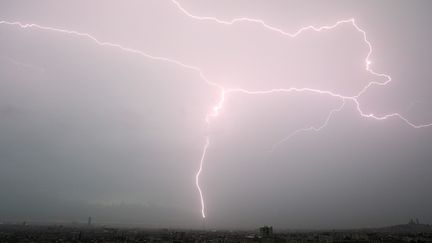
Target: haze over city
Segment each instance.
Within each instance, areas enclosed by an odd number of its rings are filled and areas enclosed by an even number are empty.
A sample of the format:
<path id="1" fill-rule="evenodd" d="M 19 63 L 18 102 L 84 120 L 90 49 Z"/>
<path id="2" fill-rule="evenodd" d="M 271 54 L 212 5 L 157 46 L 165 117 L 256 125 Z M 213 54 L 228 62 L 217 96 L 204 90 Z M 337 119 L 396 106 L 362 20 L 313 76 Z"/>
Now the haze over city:
<path id="1" fill-rule="evenodd" d="M 427 224 L 432 222 L 431 197 L 432 173 L 432 92 L 430 67 L 432 30 L 432 1 L 266 1 L 228 0 L 64 1 L 20 1 L 4 0 L 0 5 L 0 222 L 36 222 L 53 223 L 86 222 L 91 215 L 94 224 L 135 225 L 154 228 L 175 227 L 183 228 L 252 229 L 266 225 L 281 229 L 316 229 L 380 227 L 405 223 L 413 217 Z"/>

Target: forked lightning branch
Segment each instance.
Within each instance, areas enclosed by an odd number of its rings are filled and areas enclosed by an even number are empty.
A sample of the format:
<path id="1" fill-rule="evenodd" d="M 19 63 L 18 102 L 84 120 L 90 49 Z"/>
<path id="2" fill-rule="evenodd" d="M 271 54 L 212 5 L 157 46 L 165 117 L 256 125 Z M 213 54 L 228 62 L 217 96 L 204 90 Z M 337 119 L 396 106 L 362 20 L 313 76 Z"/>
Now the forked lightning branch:
<path id="1" fill-rule="evenodd" d="M 366 32 L 358 25 L 354 19 L 337 20 L 333 25 L 315 26 L 307 26 L 300 28 L 294 32 L 289 32 L 273 26 L 260 19 L 245 17 L 237 18 L 227 21 L 212 17 L 195 15 L 186 10 L 177 0 L 170 0 L 177 9 L 186 16 L 197 21 L 206 21 L 228 26 L 238 24 L 254 24 L 259 25 L 268 30 L 276 32 L 289 38 L 295 38 L 305 32 L 310 31 L 320 32 L 325 31 L 330 31 L 342 25 L 349 25 L 357 31 L 362 34 L 363 40 L 368 47 L 368 52 L 365 53 L 364 66 L 365 70 L 371 74 L 386 79 L 382 82 L 368 82 L 355 96 L 349 96 L 326 90 L 317 89 L 313 87 L 277 87 L 266 90 L 252 90 L 239 88 L 233 89 L 220 85 L 219 83 L 206 77 L 204 72 L 197 66 L 191 65 L 175 59 L 154 55 L 116 43 L 100 40 L 90 33 L 86 33 L 74 30 L 69 30 L 58 27 L 39 25 L 35 23 L 24 23 L 17 21 L 0 20 L 0 25 L 12 26 L 24 29 L 32 29 L 55 32 L 77 38 L 85 38 L 99 46 L 111 48 L 116 48 L 128 53 L 142 56 L 142 57 L 179 66 L 187 70 L 198 73 L 201 79 L 210 86 L 219 90 L 220 94 L 219 99 L 216 104 L 210 105 L 211 109 L 203 119 L 209 128 L 212 119 L 214 119 L 219 115 L 225 104 L 225 100 L 228 95 L 244 94 L 251 95 L 268 95 L 284 93 L 309 93 L 328 96 L 340 100 L 340 105 L 330 110 L 325 119 L 320 126 L 305 127 L 295 131 L 273 145 L 272 151 L 276 149 L 280 145 L 294 136 L 302 132 L 313 131 L 317 132 L 326 127 L 335 113 L 341 111 L 347 102 L 353 102 L 360 117 L 367 118 L 379 121 L 395 118 L 400 120 L 413 128 L 423 128 L 432 126 L 432 123 L 416 124 L 406 118 L 398 113 L 391 113 L 379 116 L 369 113 L 364 112 L 359 101 L 359 97 L 363 95 L 371 86 L 376 85 L 384 86 L 391 82 L 391 77 L 386 74 L 374 71 L 371 66 L 372 62 L 370 58 L 372 54 L 373 50 L 371 42 L 368 40 Z M 210 137 L 206 134 L 197 172 L 195 176 L 195 181 L 199 196 L 201 205 L 201 212 L 202 218 L 206 218 L 205 209 L 205 202 L 203 192 L 200 186 L 200 177 L 207 154 L 208 149 L 211 143 Z"/>

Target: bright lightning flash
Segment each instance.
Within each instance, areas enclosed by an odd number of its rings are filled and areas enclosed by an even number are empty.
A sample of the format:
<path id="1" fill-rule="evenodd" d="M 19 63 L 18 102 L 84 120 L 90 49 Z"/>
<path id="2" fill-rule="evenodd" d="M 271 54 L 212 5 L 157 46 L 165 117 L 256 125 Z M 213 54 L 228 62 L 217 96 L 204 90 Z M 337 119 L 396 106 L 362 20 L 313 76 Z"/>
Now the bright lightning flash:
<path id="1" fill-rule="evenodd" d="M 234 89 L 226 88 L 219 84 L 211 81 L 207 78 L 199 67 L 187 64 L 175 59 L 164 57 L 151 55 L 143 51 L 131 48 L 115 43 L 100 40 L 91 34 L 77 31 L 45 26 L 36 24 L 26 24 L 16 21 L 0 21 L 0 25 L 16 26 L 22 29 L 36 29 L 42 31 L 50 31 L 87 39 L 100 46 L 120 49 L 125 52 L 142 56 L 154 60 L 176 65 L 189 70 L 196 72 L 205 83 L 220 90 L 220 98 L 204 119 L 209 127 L 212 118 L 216 118 L 219 114 L 224 105 L 226 96 L 229 95 L 239 93 L 250 95 L 270 95 L 278 93 L 287 93 L 296 92 L 313 93 L 317 95 L 323 95 L 332 97 L 341 101 L 341 105 L 331 110 L 328 114 L 325 120 L 320 126 L 304 128 L 295 131 L 283 139 L 273 145 L 272 152 L 281 144 L 298 134 L 302 132 L 314 131 L 317 132 L 325 128 L 335 113 L 341 111 L 344 107 L 347 101 L 353 102 L 359 115 L 365 118 L 369 118 L 377 120 L 386 120 L 390 118 L 398 118 L 405 123 L 413 128 L 422 128 L 432 126 L 432 123 L 420 124 L 414 124 L 398 113 L 392 113 L 380 116 L 365 113 L 361 108 L 359 97 L 363 94 L 373 85 L 378 85 L 385 86 L 392 80 L 390 76 L 386 74 L 374 72 L 371 68 L 371 62 L 370 57 L 373 51 L 371 43 L 367 38 L 366 32 L 357 25 L 354 19 L 340 20 L 331 25 L 317 27 L 313 26 L 302 27 L 295 32 L 290 33 L 266 23 L 263 20 L 245 17 L 237 18 L 227 21 L 218 19 L 214 17 L 203 17 L 194 15 L 189 12 L 176 0 L 170 0 L 183 14 L 192 19 L 200 21 L 209 21 L 228 26 L 241 23 L 258 24 L 267 30 L 279 33 L 290 38 L 294 38 L 306 31 L 311 31 L 320 32 L 334 29 L 343 24 L 349 24 L 363 35 L 363 40 L 367 45 L 369 50 L 365 58 L 365 70 L 374 76 L 385 78 L 385 82 L 370 82 L 354 96 L 347 96 L 330 91 L 311 88 L 300 87 L 277 88 L 266 90 L 250 90 L 238 88 Z M 200 198 L 202 219 L 206 217 L 205 210 L 205 203 L 202 190 L 199 181 L 208 149 L 210 144 L 210 138 L 207 134 L 202 152 L 198 171 L 195 176 L 195 182 Z"/>
<path id="2" fill-rule="evenodd" d="M 374 72 L 371 68 L 372 61 L 370 60 L 373 50 L 372 45 L 368 39 L 365 31 L 358 26 L 354 19 L 340 20 L 332 25 L 316 27 L 311 25 L 303 27 L 292 33 L 286 31 L 268 24 L 264 20 L 245 17 L 235 18 L 228 21 L 219 19 L 214 17 L 202 16 L 197 16 L 190 13 L 176 0 L 171 0 L 172 3 L 184 14 L 188 17 L 200 21 L 210 21 L 224 25 L 232 25 L 242 23 L 258 24 L 267 30 L 272 31 L 291 38 L 295 38 L 304 32 L 310 30 L 318 32 L 327 30 L 331 30 L 343 24 L 351 24 L 356 30 L 362 34 L 363 40 L 368 46 L 368 52 L 365 58 L 365 70 L 374 76 L 386 78 L 384 82 L 369 82 L 356 96 L 346 96 L 329 91 L 310 88 L 282 88 L 266 90 L 227 89 L 222 89 L 219 102 L 213 108 L 212 112 L 206 116 L 206 122 L 209 123 L 211 117 L 217 117 L 220 111 L 223 107 L 226 95 L 233 93 L 240 93 L 252 95 L 265 95 L 286 92 L 311 92 L 317 94 L 330 96 L 341 100 L 342 102 L 339 107 L 331 110 L 328 114 L 323 124 L 318 127 L 303 128 L 295 131 L 272 146 L 271 151 L 274 151 L 278 146 L 301 132 L 313 131 L 317 132 L 326 127 L 334 113 L 341 111 L 345 105 L 346 101 L 351 101 L 355 103 L 357 112 L 364 118 L 371 118 L 377 120 L 384 120 L 395 117 L 400 119 L 413 128 L 420 128 L 432 126 L 432 123 L 420 124 L 414 124 L 397 112 L 380 116 L 365 113 L 361 108 L 358 98 L 363 94 L 373 85 L 379 85 L 384 86 L 391 82 L 391 77 L 386 74 Z M 201 172 L 202 167 L 209 144 L 209 139 L 207 136 L 205 147 L 204 145 L 202 156 L 200 163 L 200 169 L 197 175 L 197 182 L 198 177 Z M 202 217 L 205 218 L 203 198 L 199 184 L 196 184 L 200 194 L 202 205 Z"/>

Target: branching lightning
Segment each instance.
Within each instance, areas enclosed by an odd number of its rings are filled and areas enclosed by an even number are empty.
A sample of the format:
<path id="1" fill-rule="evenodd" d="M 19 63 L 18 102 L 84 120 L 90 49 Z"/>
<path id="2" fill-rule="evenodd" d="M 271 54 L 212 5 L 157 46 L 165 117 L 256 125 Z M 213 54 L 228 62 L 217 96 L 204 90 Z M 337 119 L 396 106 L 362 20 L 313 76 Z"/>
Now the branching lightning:
<path id="1" fill-rule="evenodd" d="M 101 41 L 91 34 L 77 31 L 58 28 L 45 26 L 36 24 L 26 24 L 16 21 L 0 21 L 0 25 L 6 25 L 15 26 L 19 27 L 23 29 L 36 29 L 45 31 L 49 31 L 61 33 L 88 39 L 92 41 L 97 45 L 102 46 L 120 49 L 122 51 L 130 53 L 139 55 L 156 61 L 160 61 L 165 62 L 179 66 L 193 71 L 199 74 L 202 80 L 204 80 L 208 84 L 216 87 L 222 89 L 222 87 L 206 78 L 200 68 L 195 66 L 186 64 L 182 62 L 171 58 L 152 55 L 140 50 L 135 49 L 131 48 L 115 43 L 105 41 Z"/>
<path id="2" fill-rule="evenodd" d="M 226 95 L 237 92 L 252 95 L 262 95 L 286 92 L 311 92 L 322 95 L 328 95 L 334 98 L 339 98 L 342 102 L 340 106 L 330 111 L 321 126 L 298 129 L 272 146 L 271 151 L 274 151 L 278 146 L 301 132 L 313 131 L 317 132 L 325 128 L 334 114 L 342 110 L 345 105 L 346 101 L 351 101 L 355 103 L 357 111 L 363 118 L 371 118 L 377 120 L 384 120 L 395 117 L 400 119 L 413 128 L 422 128 L 432 126 L 432 123 L 420 124 L 414 124 L 397 112 L 380 116 L 365 113 L 361 108 L 358 98 L 366 92 L 371 86 L 376 85 L 384 86 L 391 82 L 392 78 L 387 74 L 375 72 L 371 67 L 372 61 L 370 60 L 373 50 L 371 42 L 368 40 L 366 32 L 358 26 L 353 18 L 344 20 L 338 20 L 335 24 L 331 25 L 316 27 L 311 25 L 303 27 L 292 33 L 283 30 L 274 26 L 267 24 L 265 20 L 245 17 L 235 18 L 229 21 L 223 20 L 213 17 L 193 15 L 188 11 L 176 0 L 170 0 L 183 14 L 192 19 L 200 21 L 211 21 L 218 24 L 227 25 L 231 25 L 243 23 L 258 24 L 267 30 L 272 31 L 291 38 L 294 38 L 306 31 L 314 31 L 319 32 L 327 30 L 331 30 L 343 24 L 351 24 L 356 30 L 362 34 L 364 43 L 368 46 L 368 52 L 365 58 L 365 70 L 375 76 L 385 78 L 385 82 L 370 82 L 354 96 L 346 96 L 329 91 L 309 88 L 284 88 L 265 90 L 227 89 L 222 89 L 220 100 L 213 108 L 212 112 L 207 115 L 206 120 L 209 124 L 209 118 L 218 116 L 219 112 L 223 107 Z M 207 136 L 207 142 L 202 151 L 205 156 L 208 145 L 209 138 Z M 201 190 L 197 183 L 201 198 L 201 203 L 203 200 Z M 200 162 L 202 167 L 204 155 Z M 202 209 L 204 210 L 204 204 L 202 204 Z M 202 217 L 205 218 L 204 211 Z"/>
<path id="3" fill-rule="evenodd" d="M 354 96 L 348 96 L 330 91 L 304 87 L 300 87 L 277 88 L 265 90 L 251 90 L 239 88 L 234 89 L 224 87 L 216 82 L 210 81 L 199 67 L 187 64 L 178 60 L 166 57 L 152 55 L 140 50 L 131 48 L 115 43 L 100 40 L 91 34 L 77 31 L 45 26 L 32 23 L 27 24 L 16 21 L 0 21 L 0 25 L 6 25 L 18 27 L 22 29 L 34 29 L 42 31 L 50 31 L 87 39 L 100 46 L 106 47 L 115 48 L 128 53 L 134 54 L 157 61 L 173 64 L 186 69 L 197 73 L 201 79 L 209 85 L 220 90 L 220 96 L 217 102 L 207 114 L 205 118 L 206 126 L 210 126 L 211 120 L 219 116 L 221 110 L 223 109 L 226 97 L 238 93 L 250 95 L 270 95 L 278 93 L 288 93 L 297 92 L 310 93 L 327 96 L 341 101 L 340 105 L 330 111 L 321 125 L 298 129 L 273 145 L 270 151 L 273 151 L 280 145 L 300 133 L 312 131 L 318 132 L 327 126 L 334 114 L 342 110 L 345 106 L 346 102 L 353 102 L 359 115 L 364 118 L 368 118 L 380 121 L 392 118 L 398 118 L 412 128 L 422 128 L 432 126 L 432 123 L 416 124 L 410 121 L 399 113 L 392 113 L 380 116 L 372 114 L 366 113 L 361 109 L 359 99 L 371 86 L 376 85 L 384 86 L 392 81 L 391 77 L 387 74 L 375 72 L 371 67 L 372 63 L 370 59 L 373 51 L 371 43 L 368 39 L 365 31 L 358 26 L 354 19 L 339 20 L 332 25 L 327 25 L 316 27 L 311 25 L 303 27 L 292 33 L 283 30 L 268 24 L 264 20 L 245 17 L 237 18 L 228 21 L 219 19 L 214 17 L 205 17 L 193 15 L 189 12 L 176 0 L 170 0 L 181 13 L 190 18 L 199 21 L 210 21 L 215 23 L 229 26 L 242 23 L 255 24 L 261 25 L 266 30 L 275 32 L 290 38 L 295 38 L 306 31 L 312 31 L 319 32 L 332 30 L 342 25 L 349 24 L 362 35 L 364 43 L 368 46 L 368 52 L 365 58 L 365 70 L 371 74 L 386 79 L 382 82 L 370 82 L 366 85 Z M 205 203 L 202 190 L 199 181 L 210 143 L 210 137 L 206 135 L 204 144 L 200 160 L 199 168 L 195 176 L 195 183 L 199 194 L 201 206 L 201 215 L 205 219 Z"/>
<path id="4" fill-rule="evenodd" d="M 284 138 L 278 142 L 273 145 L 270 151 L 271 152 L 272 152 L 281 144 L 285 142 L 293 137 L 298 134 L 303 132 L 307 132 L 311 131 L 318 132 L 324 128 L 325 127 L 326 127 L 330 120 L 333 115 L 338 112 L 342 110 L 345 105 L 345 100 L 343 99 L 341 104 L 340 107 L 335 108 L 330 111 L 327 116 L 323 124 L 317 127 L 313 126 L 307 128 L 299 129 L 295 131 L 288 136 Z"/>

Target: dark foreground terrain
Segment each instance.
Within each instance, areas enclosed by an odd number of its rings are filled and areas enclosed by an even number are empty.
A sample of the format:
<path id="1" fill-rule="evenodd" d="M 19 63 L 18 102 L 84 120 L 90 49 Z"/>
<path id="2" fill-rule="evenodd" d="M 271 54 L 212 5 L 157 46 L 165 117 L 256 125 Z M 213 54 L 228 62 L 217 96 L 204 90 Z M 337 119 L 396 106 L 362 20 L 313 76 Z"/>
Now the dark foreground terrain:
<path id="1" fill-rule="evenodd" d="M 78 225 L 70 226 L 54 225 L 50 226 L 17 224 L 4 224 L 0 226 L 0 242 L 138 242 L 161 243 L 202 243 L 206 242 L 213 243 L 281 243 L 326 242 L 363 242 L 432 242 L 432 226 L 423 224 L 408 224 L 376 229 L 348 230 L 314 231 L 282 231 L 274 233 L 272 227 L 263 227 L 258 230 L 252 231 L 221 231 L 211 230 L 207 231 L 162 229 L 158 230 L 133 228 L 117 228 L 102 226 L 90 226 Z"/>

